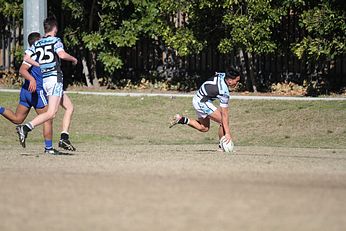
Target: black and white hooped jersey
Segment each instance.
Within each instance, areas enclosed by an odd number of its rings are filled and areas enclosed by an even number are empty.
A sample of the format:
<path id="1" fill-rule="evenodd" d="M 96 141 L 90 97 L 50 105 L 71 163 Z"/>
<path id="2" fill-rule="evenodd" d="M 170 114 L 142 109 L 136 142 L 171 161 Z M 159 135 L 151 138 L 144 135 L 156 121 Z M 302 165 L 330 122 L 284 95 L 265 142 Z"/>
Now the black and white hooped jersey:
<path id="1" fill-rule="evenodd" d="M 229 89 L 225 81 L 225 73 L 216 73 L 215 77 L 210 78 L 205 82 L 202 85 L 196 93 L 196 95 L 200 100 L 200 102 L 204 102 L 213 101 L 217 99 L 219 99 L 221 108 L 222 107 L 228 107 L 229 100 L 230 96 Z"/>
<path id="2" fill-rule="evenodd" d="M 40 65 L 41 71 L 44 79 L 50 77 L 56 77 L 58 82 L 63 82 L 63 74 L 61 68 L 61 61 L 57 53 L 64 50 L 64 48 L 60 38 L 48 36 L 42 38 L 33 44 L 29 50 L 33 54 L 37 54 L 37 61 Z"/>

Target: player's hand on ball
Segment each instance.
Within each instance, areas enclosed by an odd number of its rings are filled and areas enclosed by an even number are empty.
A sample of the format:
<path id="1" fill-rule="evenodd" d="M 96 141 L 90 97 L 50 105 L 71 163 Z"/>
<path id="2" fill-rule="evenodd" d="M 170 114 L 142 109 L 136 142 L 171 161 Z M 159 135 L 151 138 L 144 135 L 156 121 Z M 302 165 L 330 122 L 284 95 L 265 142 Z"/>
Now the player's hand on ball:
<path id="1" fill-rule="evenodd" d="M 226 133 L 224 137 L 224 141 L 227 145 L 231 140 L 231 137 L 229 133 L 227 135 Z"/>

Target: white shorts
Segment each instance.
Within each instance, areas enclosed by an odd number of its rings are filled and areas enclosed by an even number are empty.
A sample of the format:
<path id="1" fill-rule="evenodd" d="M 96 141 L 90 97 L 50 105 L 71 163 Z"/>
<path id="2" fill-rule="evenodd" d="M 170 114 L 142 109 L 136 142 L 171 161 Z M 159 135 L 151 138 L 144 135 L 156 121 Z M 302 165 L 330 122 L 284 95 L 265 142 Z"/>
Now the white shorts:
<path id="1" fill-rule="evenodd" d="M 209 101 L 205 102 L 201 102 L 199 98 L 195 95 L 193 98 L 193 105 L 196 111 L 196 114 L 198 118 L 205 118 L 210 115 L 218 109 L 210 102 Z"/>
<path id="2" fill-rule="evenodd" d="M 55 96 L 62 97 L 63 93 L 63 83 L 58 82 L 54 81 L 50 81 L 45 79 L 44 78 L 43 85 L 45 92 L 46 90 L 47 96 Z"/>

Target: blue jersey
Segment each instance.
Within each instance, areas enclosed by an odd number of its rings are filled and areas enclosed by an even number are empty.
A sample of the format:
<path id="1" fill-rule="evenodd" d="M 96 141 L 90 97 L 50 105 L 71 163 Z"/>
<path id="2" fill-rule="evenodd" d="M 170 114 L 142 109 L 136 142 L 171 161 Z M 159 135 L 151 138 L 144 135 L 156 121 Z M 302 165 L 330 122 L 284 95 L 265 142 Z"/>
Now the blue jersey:
<path id="1" fill-rule="evenodd" d="M 199 98 L 200 102 L 204 102 L 213 101 L 217 99 L 221 100 L 220 101 L 220 106 L 223 107 L 228 107 L 229 100 L 230 96 L 229 89 L 225 81 L 225 73 L 216 73 L 215 77 L 210 78 L 205 82 L 202 85 L 196 93 L 196 96 Z"/>
<path id="2" fill-rule="evenodd" d="M 30 67 L 28 71 L 33 76 L 36 81 L 36 91 L 38 92 L 44 89 L 43 86 L 43 78 L 40 67 L 31 66 L 29 63 L 24 62 L 24 64 L 29 66 Z M 22 86 L 23 89 L 28 90 L 28 89 L 30 82 L 30 81 L 25 79 L 25 81 L 23 85 Z M 36 56 L 33 53 L 31 57 L 33 60 L 37 60 Z M 25 53 L 30 54 L 30 51 L 27 50 Z"/>
<path id="3" fill-rule="evenodd" d="M 52 77 L 57 78 L 57 82 L 63 82 L 63 74 L 61 68 L 61 61 L 57 53 L 64 50 L 64 48 L 60 38 L 48 36 L 42 38 L 36 42 L 34 44 L 30 49 L 31 54 L 37 54 L 37 61 L 40 65 L 41 71 L 44 78 Z"/>

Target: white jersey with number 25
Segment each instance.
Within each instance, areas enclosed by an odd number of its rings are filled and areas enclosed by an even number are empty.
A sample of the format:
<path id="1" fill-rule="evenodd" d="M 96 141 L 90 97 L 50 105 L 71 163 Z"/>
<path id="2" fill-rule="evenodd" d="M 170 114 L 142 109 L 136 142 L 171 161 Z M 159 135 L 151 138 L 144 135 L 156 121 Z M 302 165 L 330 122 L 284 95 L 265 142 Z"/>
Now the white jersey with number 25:
<path id="1" fill-rule="evenodd" d="M 39 40 L 33 44 L 29 51 L 29 55 L 36 54 L 37 56 L 37 61 L 40 65 L 40 66 L 44 81 L 47 78 L 54 80 L 61 83 L 63 82 L 63 74 L 61 70 L 61 62 L 57 52 L 65 50 L 60 38 L 48 36 L 49 37 L 44 37 Z"/>

